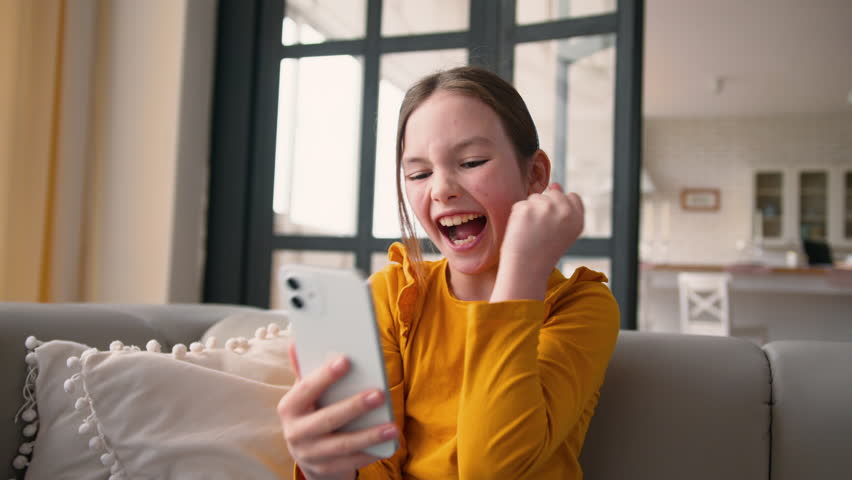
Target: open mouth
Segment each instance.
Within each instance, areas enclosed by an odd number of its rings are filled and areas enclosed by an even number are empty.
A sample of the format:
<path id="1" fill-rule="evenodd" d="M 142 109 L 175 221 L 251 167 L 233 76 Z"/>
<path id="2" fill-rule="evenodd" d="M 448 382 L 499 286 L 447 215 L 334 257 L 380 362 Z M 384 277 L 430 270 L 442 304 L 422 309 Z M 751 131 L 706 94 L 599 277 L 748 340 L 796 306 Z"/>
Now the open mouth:
<path id="1" fill-rule="evenodd" d="M 476 214 L 463 214 L 459 215 L 451 215 L 443 217 L 438 220 L 438 226 L 442 233 L 456 246 L 463 246 L 474 242 L 484 229 L 487 223 L 487 219 L 484 215 Z"/>

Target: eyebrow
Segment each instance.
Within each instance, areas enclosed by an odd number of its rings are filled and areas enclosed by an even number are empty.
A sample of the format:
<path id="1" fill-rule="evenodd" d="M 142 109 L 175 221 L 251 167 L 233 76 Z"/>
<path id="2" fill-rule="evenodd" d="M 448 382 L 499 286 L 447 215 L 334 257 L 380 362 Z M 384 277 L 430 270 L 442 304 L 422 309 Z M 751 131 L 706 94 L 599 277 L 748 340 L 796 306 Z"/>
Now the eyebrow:
<path id="1" fill-rule="evenodd" d="M 459 151 L 471 146 L 476 145 L 492 146 L 495 144 L 489 139 L 482 136 L 474 136 L 465 139 L 452 146 L 450 150 L 454 152 Z M 406 165 L 429 163 L 426 159 L 419 157 L 406 157 L 408 158 L 403 158 L 402 163 Z"/>
<path id="2" fill-rule="evenodd" d="M 493 142 L 489 139 L 485 137 L 481 136 L 474 136 L 463 140 L 452 147 L 452 150 L 457 151 L 473 145 L 481 145 L 492 146 Z"/>

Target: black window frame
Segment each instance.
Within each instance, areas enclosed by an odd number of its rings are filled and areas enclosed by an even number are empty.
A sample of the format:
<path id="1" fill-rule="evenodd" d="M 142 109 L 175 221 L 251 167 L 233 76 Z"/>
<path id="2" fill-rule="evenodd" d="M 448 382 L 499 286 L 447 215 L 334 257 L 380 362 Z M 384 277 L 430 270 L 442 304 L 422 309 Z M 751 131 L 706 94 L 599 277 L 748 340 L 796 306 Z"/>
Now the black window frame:
<path id="1" fill-rule="evenodd" d="M 380 62 L 382 54 L 460 48 L 469 50 L 468 62 L 495 71 L 510 82 L 514 73 L 514 46 L 523 43 L 613 33 L 616 39 L 612 235 L 608 238 L 581 238 L 565 253 L 573 257 L 609 257 L 611 261 L 611 287 L 622 311 L 621 328 L 636 329 L 642 117 L 641 110 L 644 0 L 618 0 L 616 12 L 526 25 L 515 25 L 516 0 L 470 0 L 469 30 L 388 37 L 381 37 L 382 0 L 367 0 L 366 33 L 363 39 L 330 41 L 317 44 L 282 45 L 280 39 L 285 6 L 283 0 L 220 0 L 212 125 L 208 215 L 203 302 L 239 304 L 269 307 L 272 254 L 278 249 L 354 252 L 357 268 L 369 273 L 371 254 L 385 251 L 394 240 L 373 237 L 373 186 L 375 174 L 376 126 Z M 363 63 L 358 222 L 357 234 L 352 237 L 329 237 L 275 234 L 272 208 L 279 70 L 281 59 L 340 54 L 358 55 Z"/>

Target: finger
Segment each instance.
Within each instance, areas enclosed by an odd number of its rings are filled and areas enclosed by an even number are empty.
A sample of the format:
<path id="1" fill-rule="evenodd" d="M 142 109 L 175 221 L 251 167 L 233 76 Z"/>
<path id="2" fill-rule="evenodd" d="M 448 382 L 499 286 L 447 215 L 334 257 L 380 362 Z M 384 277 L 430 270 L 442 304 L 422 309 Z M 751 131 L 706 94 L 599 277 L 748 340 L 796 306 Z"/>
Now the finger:
<path id="1" fill-rule="evenodd" d="M 381 390 L 371 390 L 340 401 L 300 418 L 294 420 L 289 433 L 294 438 L 306 438 L 322 436 L 334 432 L 358 417 L 384 404 L 385 396 Z"/>
<path id="2" fill-rule="evenodd" d="M 565 195 L 560 188 L 556 188 L 548 187 L 545 191 L 539 194 L 537 198 L 531 198 L 528 200 L 539 202 L 548 205 L 548 208 L 557 207 L 564 202 Z"/>
<path id="3" fill-rule="evenodd" d="M 549 189 L 542 194 L 542 198 L 546 199 L 555 206 L 562 206 L 558 208 L 568 207 L 573 212 L 579 214 L 584 214 L 584 209 L 581 197 L 575 192 L 564 193 L 561 189 L 553 188 L 554 189 Z"/>
<path id="4" fill-rule="evenodd" d="M 301 380 L 301 374 L 296 353 L 296 348 L 295 343 L 291 341 L 288 348 L 288 353 L 289 357 L 292 367 L 295 371 L 297 380 Z"/>
<path id="5" fill-rule="evenodd" d="M 344 455 L 359 455 L 365 449 L 371 446 L 394 439 L 398 436 L 398 430 L 395 424 L 390 423 L 354 432 L 339 433 L 328 435 L 314 442 L 308 447 L 301 447 L 299 453 L 301 458 L 311 462 L 317 462 Z"/>
<path id="6" fill-rule="evenodd" d="M 295 414 L 299 414 L 313 410 L 316 402 L 320 395 L 330 386 L 345 375 L 349 368 L 349 361 L 342 355 L 328 362 L 320 368 L 304 377 L 292 387 L 285 397 L 286 401 L 278 413 L 283 417 L 287 418 Z"/>
<path id="7" fill-rule="evenodd" d="M 554 182 L 549 185 L 542 193 L 542 197 L 550 199 L 559 199 L 565 195 L 564 191 L 562 187 L 559 183 Z"/>
<path id="8" fill-rule="evenodd" d="M 584 214 L 584 205 L 581 198 L 578 194 L 572 192 L 572 193 L 567 194 L 568 201 L 570 202 L 573 209 L 579 213 Z"/>

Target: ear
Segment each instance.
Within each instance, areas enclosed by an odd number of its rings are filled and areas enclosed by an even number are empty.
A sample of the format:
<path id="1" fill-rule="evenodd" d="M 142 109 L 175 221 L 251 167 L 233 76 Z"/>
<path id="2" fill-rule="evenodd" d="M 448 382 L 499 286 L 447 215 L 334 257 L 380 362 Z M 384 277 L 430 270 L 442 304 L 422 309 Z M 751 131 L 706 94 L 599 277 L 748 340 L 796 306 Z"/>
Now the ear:
<path id="1" fill-rule="evenodd" d="M 549 158 L 543 150 L 539 149 L 534 153 L 527 166 L 527 194 L 538 193 L 542 193 L 548 187 L 550 180 L 551 163 Z"/>

